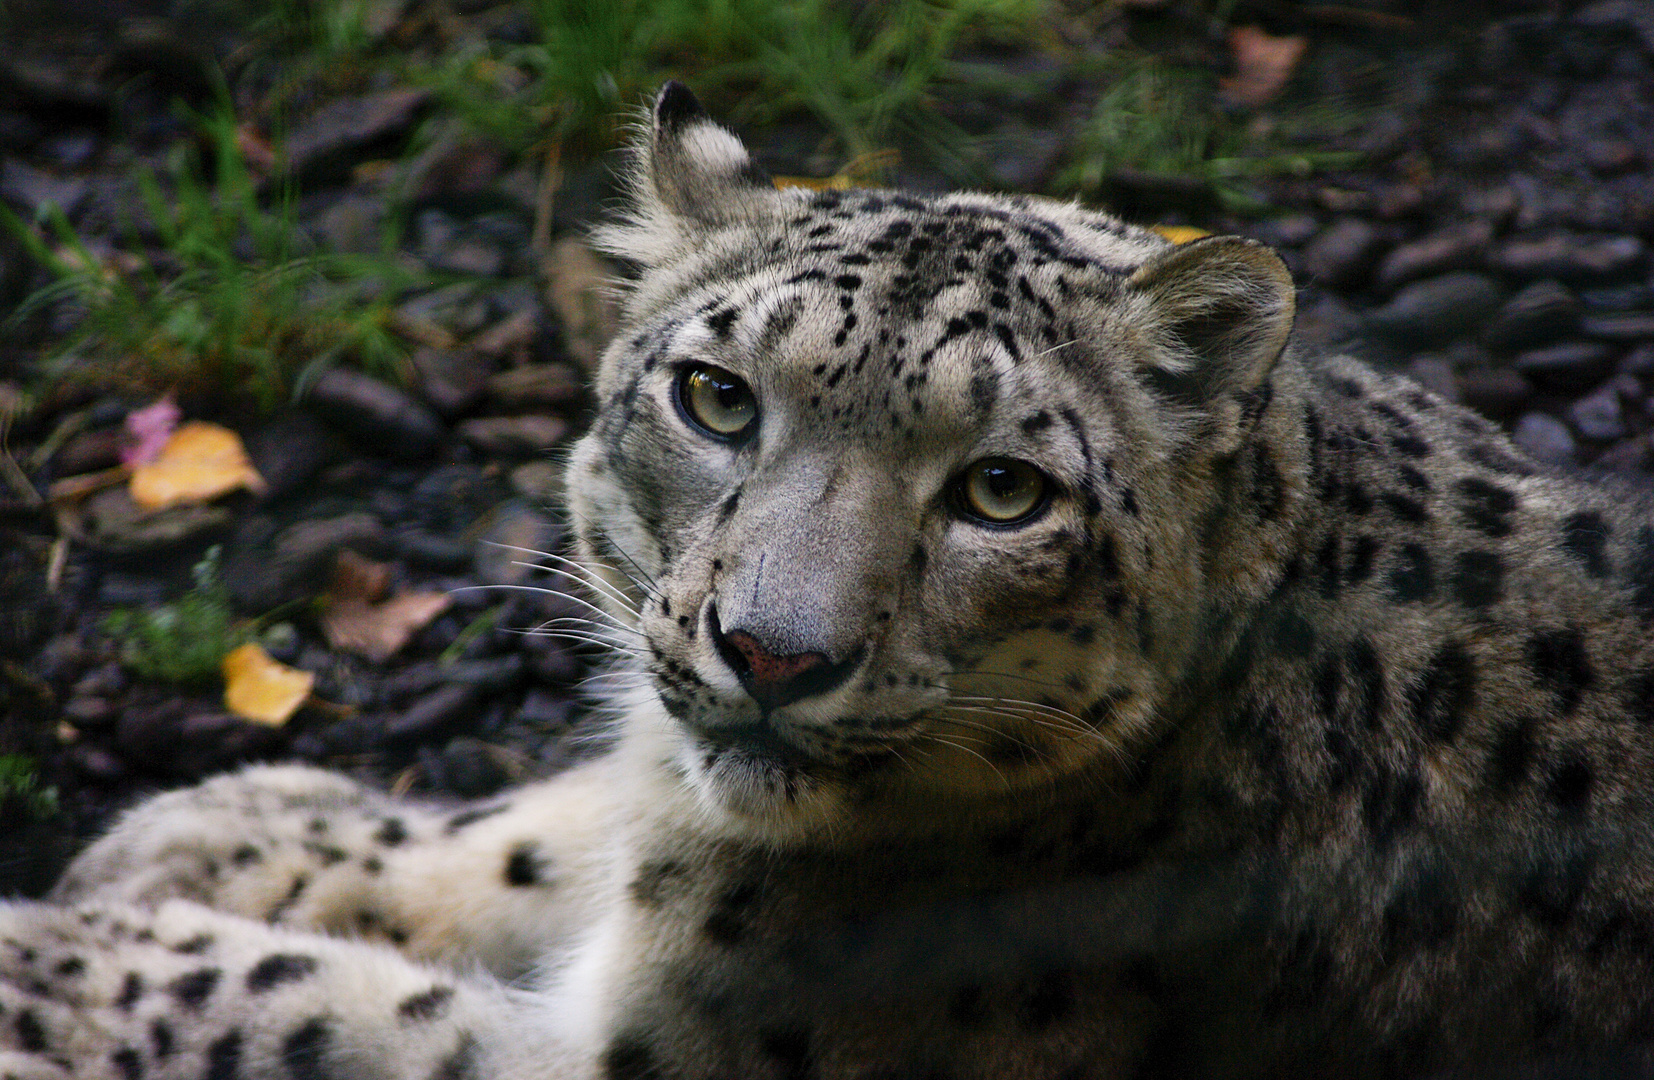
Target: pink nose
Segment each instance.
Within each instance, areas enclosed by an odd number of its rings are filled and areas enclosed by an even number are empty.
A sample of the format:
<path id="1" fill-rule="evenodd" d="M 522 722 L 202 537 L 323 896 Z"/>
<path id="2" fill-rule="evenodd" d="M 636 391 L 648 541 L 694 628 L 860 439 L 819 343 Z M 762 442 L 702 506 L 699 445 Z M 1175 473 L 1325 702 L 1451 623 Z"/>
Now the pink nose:
<path id="1" fill-rule="evenodd" d="M 819 652 L 813 652 L 782 656 L 771 654 L 752 634 L 737 629 L 725 635 L 725 639 L 744 659 L 748 668 L 748 678 L 754 683 L 769 687 L 778 687 L 828 662 L 828 658 Z"/>

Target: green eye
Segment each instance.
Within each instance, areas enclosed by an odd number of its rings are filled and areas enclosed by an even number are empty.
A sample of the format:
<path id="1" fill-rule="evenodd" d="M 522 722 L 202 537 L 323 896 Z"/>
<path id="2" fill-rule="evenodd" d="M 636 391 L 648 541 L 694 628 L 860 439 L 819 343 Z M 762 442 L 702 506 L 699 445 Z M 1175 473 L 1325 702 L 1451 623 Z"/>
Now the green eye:
<path id="1" fill-rule="evenodd" d="M 987 458 L 969 465 L 956 479 L 954 488 L 956 507 L 967 517 L 990 524 L 1005 525 L 1020 523 L 1035 516 L 1047 503 L 1049 485 L 1044 473 L 1028 463 L 1006 458 Z"/>
<path id="2" fill-rule="evenodd" d="M 751 390 L 743 380 L 726 370 L 716 366 L 700 364 L 683 368 L 676 385 L 676 398 L 679 409 L 688 421 L 709 436 L 720 441 L 738 441 L 750 432 L 757 419 L 757 401 Z"/>

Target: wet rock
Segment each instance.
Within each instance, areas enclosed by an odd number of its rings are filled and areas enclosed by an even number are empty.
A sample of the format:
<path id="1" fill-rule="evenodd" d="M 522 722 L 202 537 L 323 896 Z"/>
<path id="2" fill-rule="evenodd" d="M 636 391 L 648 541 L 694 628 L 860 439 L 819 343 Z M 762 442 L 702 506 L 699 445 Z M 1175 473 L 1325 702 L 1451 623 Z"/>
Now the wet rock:
<path id="1" fill-rule="evenodd" d="M 1574 439 L 1567 426 L 1561 421 L 1547 414 L 1535 412 L 1530 412 L 1523 415 L 1516 424 L 1512 439 L 1519 447 L 1536 460 L 1549 464 L 1569 465 L 1573 463 L 1576 449 Z"/>
<path id="2" fill-rule="evenodd" d="M 532 725 L 546 732 L 556 731 L 567 727 L 572 717 L 574 704 L 571 698 L 565 693 L 559 693 L 543 688 L 531 688 L 525 695 L 515 717 L 519 722 Z"/>
<path id="3" fill-rule="evenodd" d="M 1509 419 L 1520 412 L 1533 394 L 1533 384 L 1528 378 L 1513 370 L 1484 368 L 1459 373 L 1457 381 L 1460 403 L 1497 420 Z"/>
<path id="4" fill-rule="evenodd" d="M 1640 387 L 1632 376 L 1618 376 L 1572 404 L 1565 412 L 1565 418 L 1580 437 L 1592 441 L 1606 443 L 1624 438 L 1628 432 L 1622 409 L 1622 397 L 1628 390 L 1620 380 L 1630 380 L 1629 393 L 1640 394 Z"/>
<path id="5" fill-rule="evenodd" d="M 288 409 L 273 415 L 248 434 L 245 443 L 249 457 L 268 487 L 260 501 L 268 502 L 295 491 L 307 483 L 327 464 L 334 451 L 334 441 L 327 429 L 312 414 L 296 409 Z"/>
<path id="6" fill-rule="evenodd" d="M 374 255 L 382 251 L 387 202 L 383 197 L 359 191 L 347 191 L 320 211 L 308 217 L 306 224 L 309 231 L 319 240 L 322 247 L 337 252 L 367 255 Z"/>
<path id="7" fill-rule="evenodd" d="M 486 232 L 463 223 L 440 209 L 430 208 L 421 211 L 414 220 L 418 255 L 433 269 L 461 275 L 489 277 L 499 276 L 505 271 L 509 258 L 506 248 L 497 239 Z"/>
<path id="8" fill-rule="evenodd" d="M 1475 269 L 1484 260 L 1493 236 L 1492 224 L 1485 220 L 1475 220 L 1436 232 L 1393 248 L 1380 262 L 1375 275 L 1375 285 L 1380 291 L 1389 292 L 1408 282 L 1453 271 Z"/>
<path id="9" fill-rule="evenodd" d="M 72 476 L 110 468 L 120 463 L 120 454 L 129 439 L 120 428 L 105 428 L 100 430 L 84 431 L 68 439 L 52 459 L 55 474 L 59 476 Z"/>
<path id="10" fill-rule="evenodd" d="M 427 456 L 441 443 L 446 434 L 443 424 L 431 410 L 404 391 L 359 372 L 335 368 L 315 380 L 305 401 L 318 415 L 372 451 L 388 457 L 410 459 Z"/>
<path id="11" fill-rule="evenodd" d="M 331 101 L 292 128 L 282 147 L 286 172 L 305 180 L 316 181 L 342 177 L 356 161 L 372 153 L 390 149 L 387 144 L 409 129 L 430 97 L 428 90 L 401 88 Z"/>
<path id="12" fill-rule="evenodd" d="M 1636 35 L 1646 53 L 1654 54 L 1654 11 L 1642 0 L 1597 0 L 1582 7 L 1573 15 L 1573 22 L 1604 31 L 1619 31 Z"/>
<path id="13" fill-rule="evenodd" d="M 1593 469 L 1609 472 L 1634 472 L 1648 470 L 1650 463 L 1650 446 L 1647 434 L 1626 439 L 1608 448 L 1592 462 Z"/>
<path id="14" fill-rule="evenodd" d="M 1458 385 L 1453 366 L 1446 357 L 1436 354 L 1426 354 L 1415 357 L 1407 366 L 1407 374 L 1425 388 L 1452 402 L 1457 402 L 1459 397 Z"/>
<path id="15" fill-rule="evenodd" d="M 455 538 L 418 529 L 399 529 L 392 535 L 392 545 L 396 555 L 413 565 L 426 569 L 444 572 L 464 571 L 472 566 L 472 545 Z"/>
<path id="16" fill-rule="evenodd" d="M 98 783 L 112 783 L 125 779 L 129 772 L 118 756 L 105 749 L 85 742 L 71 747 L 67 756 L 70 767 L 89 780 Z"/>
<path id="17" fill-rule="evenodd" d="M 1252 224 L 1245 234 L 1274 248 L 1297 248 L 1308 242 L 1319 230 L 1319 223 L 1313 215 L 1302 213 L 1290 213 L 1269 220 Z"/>
<path id="18" fill-rule="evenodd" d="M 1579 297 L 1586 311 L 1595 312 L 1601 311 L 1614 312 L 1654 309 L 1654 285 L 1639 282 L 1586 289 L 1580 292 Z"/>
<path id="19" fill-rule="evenodd" d="M 1466 335 L 1481 327 L 1498 308 L 1503 298 L 1500 286 L 1485 274 L 1458 272 L 1416 282 L 1403 287 L 1388 303 L 1368 314 L 1365 326 L 1370 334 L 1399 347 L 1412 348 L 1440 345 Z"/>
<path id="20" fill-rule="evenodd" d="M 1580 319 L 1579 330 L 1585 336 L 1605 341 L 1622 342 L 1654 341 L 1654 311 L 1648 312 L 1629 312 L 1589 314 Z"/>
<path id="21" fill-rule="evenodd" d="M 513 760 L 507 752 L 475 738 L 463 736 L 452 739 L 443 749 L 440 760 L 443 784 L 435 785 L 464 798 L 482 798 L 495 794 L 512 781 L 521 770 L 511 768 Z"/>
<path id="22" fill-rule="evenodd" d="M 558 463 L 543 460 L 527 462 L 512 469 L 509 478 L 512 490 L 539 506 L 562 506 L 565 488 L 563 467 Z"/>
<path id="23" fill-rule="evenodd" d="M 476 353 L 419 346 L 410 357 L 416 373 L 418 392 L 441 416 L 452 419 L 472 410 L 485 396 L 490 363 Z"/>
<path id="24" fill-rule="evenodd" d="M 1515 351 L 1545 344 L 1571 333 L 1578 323 L 1581 304 L 1578 297 L 1564 285 L 1554 280 L 1542 280 L 1528 285 L 1507 300 L 1489 322 L 1482 335 L 1482 342 L 1495 351 Z"/>
<path id="25" fill-rule="evenodd" d="M 243 610 L 262 611 L 311 596 L 324 588 L 338 552 L 347 549 L 370 558 L 382 558 L 390 549 L 387 533 L 376 517 L 365 512 L 353 512 L 333 517 L 299 521 L 275 534 L 267 544 L 259 542 L 259 533 L 269 525 L 245 524 L 225 565 L 225 579 L 236 605 Z"/>
<path id="26" fill-rule="evenodd" d="M 502 656 L 443 664 L 436 661 L 420 661 L 381 680 L 379 691 L 383 702 L 394 704 L 425 694 L 441 686 L 451 684 L 466 684 L 486 693 L 497 693 L 514 687 L 524 673 L 524 660 L 520 654 L 513 653 Z"/>
<path id="27" fill-rule="evenodd" d="M 583 675 L 585 664 L 567 643 L 545 634 L 532 634 L 525 639 L 523 650 L 528 659 L 529 670 L 539 683 L 554 686 L 568 686 Z"/>
<path id="28" fill-rule="evenodd" d="M 559 417 L 534 414 L 480 418 L 462 422 L 457 429 L 461 437 L 484 454 L 496 457 L 520 458 L 541 456 L 563 439 L 570 430 L 567 421 Z"/>
<path id="29" fill-rule="evenodd" d="M 1513 368 L 1545 389 L 1576 393 L 1597 385 L 1612 372 L 1617 353 L 1612 347 L 1600 343 L 1575 341 L 1519 353 L 1513 363 Z"/>
<path id="30" fill-rule="evenodd" d="M 461 123 L 439 120 L 440 130 L 427 148 L 419 152 L 404 168 L 402 188 L 414 204 L 425 204 L 438 199 L 451 199 L 455 196 L 477 196 L 486 193 L 508 164 L 510 157 L 504 148 L 485 138 L 464 132 Z"/>
<path id="31" fill-rule="evenodd" d="M 1331 350 L 1342 346 L 1358 336 L 1363 324 L 1362 316 L 1348 303 L 1335 295 L 1317 290 L 1306 290 L 1300 301 L 1297 313 L 1296 331 L 1301 341 L 1310 347 Z"/>
<path id="32" fill-rule="evenodd" d="M 54 207 L 71 219 L 77 214 L 89 191 L 89 181 L 77 176 L 59 176 L 31 166 L 20 159 L 14 157 L 6 159 L 0 173 L 0 198 L 11 204 L 27 208 L 26 218 L 44 214 Z"/>
<path id="33" fill-rule="evenodd" d="M 580 373 L 568 364 L 549 363 L 545 364 L 530 364 L 493 374 L 487 382 L 489 396 L 499 407 L 507 411 L 564 408 L 583 399 L 584 389 Z"/>
<path id="34" fill-rule="evenodd" d="M 86 695 L 77 695 L 65 703 L 63 710 L 64 719 L 77 728 L 85 730 L 96 730 L 113 726 L 119 711 L 118 704 L 105 697 Z"/>
<path id="35" fill-rule="evenodd" d="M 1649 342 L 1635 347 L 1625 354 L 1616 365 L 1616 372 L 1643 378 L 1654 377 L 1654 342 Z"/>
<path id="36" fill-rule="evenodd" d="M 427 740 L 463 723 L 474 715 L 476 706 L 485 692 L 480 688 L 460 683 L 444 685 L 421 697 L 406 710 L 387 719 L 383 726 L 384 737 L 389 740 L 406 742 Z"/>
<path id="37" fill-rule="evenodd" d="M 1303 248 L 1302 261 L 1305 272 L 1316 282 L 1333 287 L 1348 286 L 1365 276 L 1377 254 L 1381 242 L 1376 229 L 1362 218 L 1345 217 L 1336 221 L 1321 232 Z"/>
<path id="38" fill-rule="evenodd" d="M 591 371 L 618 325 L 619 308 L 611 283 L 615 271 L 584 244 L 576 239 L 564 239 L 555 243 L 546 261 L 547 298 L 563 329 L 567 352 L 584 370 Z"/>
<path id="39" fill-rule="evenodd" d="M 256 723 L 219 711 L 189 711 L 176 728 L 176 737 L 181 745 L 174 748 L 176 755 L 170 762 L 170 772 L 193 779 L 266 756 L 281 747 L 287 741 L 284 731 L 265 724 Z M 151 767 L 161 764 L 151 759 Z"/>
<path id="40" fill-rule="evenodd" d="M 174 591 L 167 581 L 152 576 L 111 570 L 102 574 L 98 582 L 97 599 L 100 604 L 117 608 L 152 607 L 164 603 Z"/>
<path id="41" fill-rule="evenodd" d="M 181 505 L 154 512 L 146 511 L 136 505 L 123 485 L 101 491 L 86 500 L 82 509 L 88 539 L 94 545 L 108 551 L 131 552 L 160 549 L 228 527 L 235 518 L 229 509 L 214 505 Z"/>
<path id="42" fill-rule="evenodd" d="M 558 551 L 562 540 L 563 531 L 551 516 L 521 501 L 512 500 L 495 509 L 488 527 L 478 539 L 475 549 L 476 576 L 485 584 L 496 585 L 541 584 L 555 588 L 561 579 L 558 575 L 550 574 L 536 566 L 537 553 Z"/>
<path id="43" fill-rule="evenodd" d="M 1585 141 L 1581 147 L 1581 153 L 1587 164 L 1593 171 L 1605 175 L 1616 175 L 1633 170 L 1642 164 L 1642 154 L 1636 146 L 1627 140 L 1612 138 L 1593 138 Z"/>
<path id="44" fill-rule="evenodd" d="M 1637 236 L 1592 234 L 1557 231 L 1539 235 L 1513 238 L 1496 247 L 1488 260 L 1493 269 L 1520 279 L 1552 278 L 1571 283 L 1616 280 L 1635 274 L 1646 260 L 1646 244 Z"/>

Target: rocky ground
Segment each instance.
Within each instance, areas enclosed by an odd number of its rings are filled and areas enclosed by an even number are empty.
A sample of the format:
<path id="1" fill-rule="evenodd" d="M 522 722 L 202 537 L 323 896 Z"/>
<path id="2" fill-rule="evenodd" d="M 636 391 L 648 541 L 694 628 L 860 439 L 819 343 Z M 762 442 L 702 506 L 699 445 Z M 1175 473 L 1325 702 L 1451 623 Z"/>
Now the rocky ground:
<path id="1" fill-rule="evenodd" d="M 577 692 L 593 656 L 531 628 L 581 612 L 552 573 L 523 564 L 521 552 L 559 548 L 557 456 L 590 409 L 585 383 L 605 322 L 599 267 L 576 239 L 610 187 L 604 165 L 573 163 L 549 193 L 538 158 L 445 128 L 431 93 L 414 85 L 359 86 L 309 103 L 285 138 L 288 166 L 299 179 L 298 226 L 319 244 L 347 251 L 378 235 L 391 174 L 406 198 L 401 260 L 419 283 L 397 294 L 392 323 L 411 350 L 404 386 L 338 367 L 315 381 L 299 403 L 263 413 L 209 394 L 181 394 L 183 412 L 237 429 L 267 488 L 155 515 L 136 510 L 122 485 L 91 480 L 119 467 L 128 418 L 152 396 L 39 383 L 36 360 L 73 325 L 64 304 L 9 324 L 0 338 L 0 752 L 36 763 L 37 786 L 0 775 L 0 891 L 38 892 L 77 842 L 133 796 L 250 760 L 300 759 L 345 769 L 397 789 L 468 798 L 559 768 L 585 749 L 597 727 Z M 1301 99 L 1366 103 L 1319 124 L 1325 148 L 1360 152 L 1343 170 L 1247 181 L 1262 211 L 1241 215 L 1179 178 L 1125 172 L 1107 179 L 1106 194 L 1138 217 L 1253 235 L 1279 248 L 1303 283 L 1301 331 L 1312 346 L 1352 348 L 1502 422 L 1534 456 L 1562 465 L 1648 473 L 1654 412 L 1654 10 L 1641 0 L 1574 3 L 1301 5 L 1237 4 L 1230 18 L 1308 42 L 1294 76 Z M 44 20 L 0 46 L 0 200 L 27 218 L 55 203 L 85 238 L 118 236 L 136 204 L 131 171 L 189 136 L 170 99 L 210 93 L 196 28 L 159 5 L 130 4 L 93 23 Z M 279 727 L 229 713 L 216 679 L 178 686 L 137 673 L 108 614 L 177 602 L 209 547 L 218 546 L 219 596 L 277 659 L 316 675 L 312 702 Z M 1033 73 L 1034 91 L 989 91 L 942 106 L 984 146 L 984 182 L 1050 191 L 1100 84 L 1032 45 L 974 59 L 984 72 Z M 445 593 L 447 606 L 384 660 L 331 644 L 322 626 L 328 599 L 365 572 L 381 593 Z M 1222 63 L 1228 38 L 1174 4 L 1145 2 L 1112 19 L 1067 25 L 1099 51 L 1123 41 Z M 745 133 L 777 174 L 822 173 L 820 131 L 806 122 Z M 11 307 L 46 280 L 10 236 L 0 233 L 0 307 Z M 496 34 L 521 33 L 507 3 L 454 5 Z M 934 188 L 949 181 L 934 162 L 903 160 L 899 179 Z M 213 53 L 235 55 L 233 27 Z"/>

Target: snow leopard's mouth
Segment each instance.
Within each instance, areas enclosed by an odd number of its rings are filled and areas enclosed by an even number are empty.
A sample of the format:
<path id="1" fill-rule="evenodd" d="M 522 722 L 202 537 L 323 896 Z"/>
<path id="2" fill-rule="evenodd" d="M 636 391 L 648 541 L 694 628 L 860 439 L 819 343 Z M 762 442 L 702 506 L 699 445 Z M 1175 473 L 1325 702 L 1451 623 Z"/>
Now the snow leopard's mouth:
<path id="1" fill-rule="evenodd" d="M 690 722 L 685 723 L 704 752 L 703 765 L 711 769 L 721 757 L 732 756 L 750 759 L 755 763 L 791 770 L 805 767 L 816 761 L 815 757 L 775 730 L 766 718 L 751 723 L 718 725 L 710 727 Z"/>

